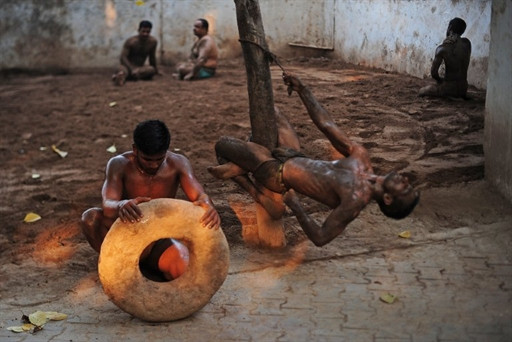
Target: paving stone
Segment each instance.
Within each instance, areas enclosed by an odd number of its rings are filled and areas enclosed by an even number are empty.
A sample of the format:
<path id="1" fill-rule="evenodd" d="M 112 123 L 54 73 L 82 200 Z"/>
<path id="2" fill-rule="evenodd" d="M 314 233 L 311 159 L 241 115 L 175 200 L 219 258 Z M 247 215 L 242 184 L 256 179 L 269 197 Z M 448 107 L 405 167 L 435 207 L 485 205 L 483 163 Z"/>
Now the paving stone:
<path id="1" fill-rule="evenodd" d="M 505 230 L 492 237 L 502 242 L 493 245 L 490 236 L 474 233 L 474 228 L 469 236 L 460 236 L 466 231 L 460 230 L 455 240 L 430 241 L 426 244 L 411 245 L 407 248 L 325 260 L 309 260 L 292 268 L 279 266 L 265 268 L 251 260 L 237 263 L 221 288 L 206 306 L 192 316 L 175 322 L 151 323 L 141 321 L 120 310 L 108 300 L 99 288 L 90 288 L 91 278 L 86 281 L 82 292 L 67 292 L 60 298 L 51 298 L 51 306 L 69 314 L 68 320 L 52 323 L 36 335 L 11 333 L 4 328 L 13 323 L 19 323 L 20 313 L 27 313 L 46 308 L 46 304 L 30 305 L 30 299 L 0 299 L 0 342 L 66 341 L 81 342 L 121 340 L 127 342 L 146 340 L 153 342 L 174 340 L 187 342 L 204 341 L 278 341 L 282 342 L 311 341 L 385 342 L 398 341 L 424 342 L 431 341 L 458 341 L 463 342 L 512 341 L 512 251 L 508 244 L 510 232 Z M 394 293 L 398 298 L 392 305 L 380 302 L 379 297 L 384 292 Z M 14 303 L 21 300 L 27 305 L 20 309 Z M 75 311 L 74 303 L 89 309 Z"/>

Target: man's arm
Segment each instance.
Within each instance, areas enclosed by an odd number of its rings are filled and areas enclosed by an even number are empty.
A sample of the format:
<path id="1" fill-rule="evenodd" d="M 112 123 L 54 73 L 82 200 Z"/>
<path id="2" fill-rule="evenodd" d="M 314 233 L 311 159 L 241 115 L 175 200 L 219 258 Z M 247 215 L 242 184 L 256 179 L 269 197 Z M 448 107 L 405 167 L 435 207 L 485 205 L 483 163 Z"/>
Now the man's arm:
<path id="1" fill-rule="evenodd" d="M 151 48 L 149 54 L 149 64 L 154 67 L 156 74 L 160 74 L 159 73 L 156 61 L 156 54 L 157 42 L 155 38 L 154 43 L 154 44 Z"/>
<path id="2" fill-rule="evenodd" d="M 179 166 L 180 173 L 179 177 L 181 186 L 188 199 L 193 202 L 194 205 L 200 206 L 206 210 L 206 212 L 200 220 L 204 227 L 218 229 L 220 225 L 220 218 L 213 204 L 201 185 L 195 177 L 189 161 L 184 156 L 178 155 L 176 161 Z"/>
<path id="3" fill-rule="evenodd" d="M 319 129 L 329 140 L 336 149 L 345 156 L 347 157 L 351 155 L 355 144 L 347 136 L 336 124 L 332 119 L 329 114 L 317 100 L 312 93 L 309 88 L 303 85 L 299 78 L 288 74 L 283 74 L 283 80 L 291 89 L 296 91 L 299 95 L 308 112 L 309 115 L 314 123 Z"/>
<path id="4" fill-rule="evenodd" d="M 431 70 L 431 77 L 435 79 L 437 83 L 442 83 L 442 79 L 439 75 L 439 69 L 443 61 L 444 49 L 442 46 L 438 46 L 436 50 L 434 59 L 432 63 Z"/>
<path id="5" fill-rule="evenodd" d="M 346 206 L 341 205 L 334 209 L 326 219 L 322 226 L 320 226 L 306 213 L 299 200 L 299 199 L 294 190 L 290 189 L 283 197 L 285 203 L 293 212 L 296 215 L 297 219 L 303 230 L 310 240 L 317 246 L 322 246 L 330 242 L 341 233 L 346 227 L 359 213 L 361 209 L 357 204 Z"/>
<path id="6" fill-rule="evenodd" d="M 108 163 L 106 169 L 106 177 L 102 189 L 102 204 L 104 215 L 114 221 L 118 216 L 124 222 L 134 222 L 139 220 L 142 216 L 140 209 L 137 205 L 140 203 L 149 201 L 150 197 L 138 197 L 134 199 L 130 199 L 122 200 L 123 189 L 124 187 L 123 178 L 125 162 L 123 156 L 118 156 L 111 159 Z"/>
<path id="7" fill-rule="evenodd" d="M 121 64 L 125 66 L 128 69 L 129 73 L 132 73 L 132 70 L 136 68 L 136 66 L 132 65 L 128 57 L 130 52 L 131 46 L 131 39 L 128 39 L 124 44 L 122 50 L 120 60 Z"/>

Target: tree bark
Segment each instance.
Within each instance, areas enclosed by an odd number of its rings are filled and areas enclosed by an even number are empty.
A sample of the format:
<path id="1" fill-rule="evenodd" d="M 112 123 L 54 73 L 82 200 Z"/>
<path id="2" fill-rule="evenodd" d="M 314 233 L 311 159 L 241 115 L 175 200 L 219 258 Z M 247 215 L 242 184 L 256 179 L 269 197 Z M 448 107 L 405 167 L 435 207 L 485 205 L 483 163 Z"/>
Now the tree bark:
<path id="1" fill-rule="evenodd" d="M 246 69 L 249 100 L 249 111 L 252 130 L 252 141 L 266 147 L 271 150 L 277 146 L 277 128 L 275 116 L 273 94 L 269 62 L 264 52 L 258 45 L 268 50 L 259 6 L 258 0 L 234 0 L 236 7 L 237 21 Z"/>
<path id="2" fill-rule="evenodd" d="M 273 95 L 269 62 L 262 48 L 268 51 L 258 0 L 234 0 L 236 8 L 237 21 L 246 69 L 247 77 L 247 85 L 249 101 L 249 111 L 252 135 L 252 141 L 266 147 L 271 150 L 277 146 L 278 133 L 275 115 Z M 276 220 L 272 219 L 262 206 L 256 203 L 256 214 L 259 232 L 245 235 L 251 239 L 245 239 L 245 243 L 267 246 L 265 247 L 280 248 L 286 245 L 282 219 Z"/>

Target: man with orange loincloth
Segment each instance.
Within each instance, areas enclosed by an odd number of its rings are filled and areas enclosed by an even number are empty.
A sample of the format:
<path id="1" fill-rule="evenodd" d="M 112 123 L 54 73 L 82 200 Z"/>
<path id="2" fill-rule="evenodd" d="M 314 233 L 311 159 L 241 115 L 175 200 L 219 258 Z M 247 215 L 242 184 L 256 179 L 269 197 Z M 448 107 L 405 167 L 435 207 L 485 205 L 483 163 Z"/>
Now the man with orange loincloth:
<path id="1" fill-rule="evenodd" d="M 445 39 L 441 45 L 437 47 L 431 69 L 431 74 L 438 84 L 426 86 L 420 89 L 419 96 L 444 97 L 449 96 L 466 98 L 468 85 L 467 78 L 467 73 L 469 65 L 471 52 L 471 43 L 469 39 L 461 37 L 466 28 L 466 24 L 464 20 L 460 18 L 454 18 L 449 23 Z M 439 74 L 439 68 L 444 61 L 445 67 L 445 75 L 442 79 Z"/>
<path id="2" fill-rule="evenodd" d="M 200 220 L 203 226 L 212 229 L 218 229 L 220 225 L 220 218 L 210 199 L 194 175 L 189 160 L 182 155 L 168 151 L 171 136 L 168 129 L 163 122 L 156 120 L 148 120 L 138 124 L 133 133 L 133 150 L 111 158 L 106 167 L 106 175 L 102 190 L 102 208 L 91 208 L 83 213 L 81 221 L 82 230 L 90 245 L 98 252 L 107 233 L 114 221 L 119 218 L 124 222 L 135 222 L 141 220 L 142 214 L 138 204 L 157 198 L 175 198 L 179 185 L 192 204 L 203 207 L 206 211 Z M 160 271 L 165 279 L 170 280 L 179 277 L 185 270 L 188 264 L 188 249 L 177 241 L 170 239 L 163 239 L 157 241 L 141 255 L 141 264 L 155 272 Z"/>
<path id="3" fill-rule="evenodd" d="M 209 24 L 206 19 L 200 18 L 195 21 L 193 29 L 193 33 L 197 36 L 198 40 L 194 44 L 192 48 L 189 61 L 178 64 L 177 69 L 177 75 L 180 80 L 188 80 L 208 78 L 214 76 L 217 65 L 218 50 L 213 37 L 208 34 Z"/>
<path id="4" fill-rule="evenodd" d="M 139 23 L 138 35 L 132 37 L 126 40 L 123 46 L 120 59 L 121 64 L 118 71 L 111 77 L 115 85 L 123 85 L 126 80 L 150 80 L 155 75 L 159 73 L 156 63 L 156 55 L 157 39 L 150 35 L 152 27 L 152 22 L 144 20 Z M 145 61 L 149 58 L 149 65 L 145 65 Z"/>

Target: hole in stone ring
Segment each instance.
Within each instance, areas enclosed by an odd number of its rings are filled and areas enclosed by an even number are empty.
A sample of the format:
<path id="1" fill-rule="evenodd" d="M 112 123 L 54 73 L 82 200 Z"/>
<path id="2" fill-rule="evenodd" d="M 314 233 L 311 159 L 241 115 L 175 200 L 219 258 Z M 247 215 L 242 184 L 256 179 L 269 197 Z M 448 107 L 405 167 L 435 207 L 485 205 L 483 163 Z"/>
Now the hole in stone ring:
<path id="1" fill-rule="evenodd" d="M 179 240 L 171 238 L 163 238 L 149 244 L 143 251 L 139 259 L 139 268 L 143 276 L 153 281 L 160 282 L 164 282 L 171 281 L 178 278 L 186 272 L 189 264 L 189 250 L 185 244 Z"/>

